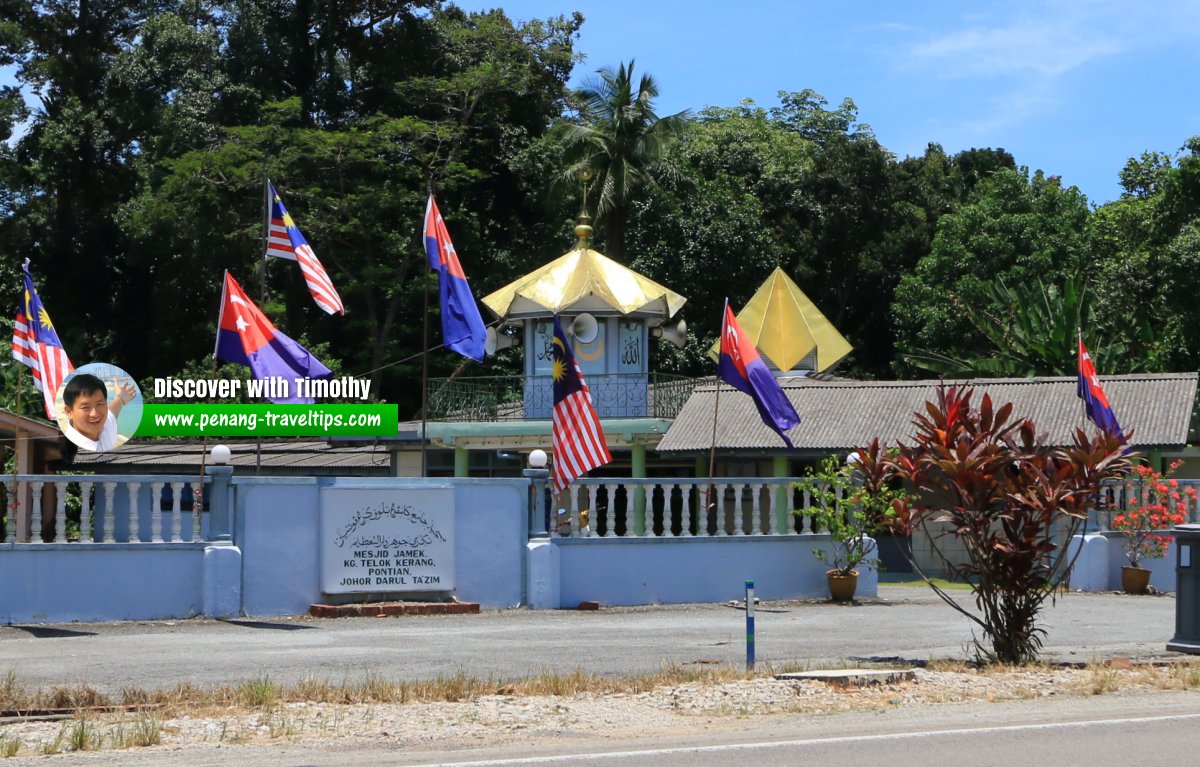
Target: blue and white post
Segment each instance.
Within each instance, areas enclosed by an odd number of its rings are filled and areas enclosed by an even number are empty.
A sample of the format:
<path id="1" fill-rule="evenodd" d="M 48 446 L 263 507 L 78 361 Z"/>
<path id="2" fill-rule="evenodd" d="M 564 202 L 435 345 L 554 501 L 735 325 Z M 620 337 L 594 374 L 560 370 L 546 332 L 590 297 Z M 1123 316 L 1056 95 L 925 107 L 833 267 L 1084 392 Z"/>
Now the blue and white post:
<path id="1" fill-rule="evenodd" d="M 746 671 L 753 671 L 755 667 L 755 630 L 754 607 L 754 580 L 745 581 L 746 595 Z"/>

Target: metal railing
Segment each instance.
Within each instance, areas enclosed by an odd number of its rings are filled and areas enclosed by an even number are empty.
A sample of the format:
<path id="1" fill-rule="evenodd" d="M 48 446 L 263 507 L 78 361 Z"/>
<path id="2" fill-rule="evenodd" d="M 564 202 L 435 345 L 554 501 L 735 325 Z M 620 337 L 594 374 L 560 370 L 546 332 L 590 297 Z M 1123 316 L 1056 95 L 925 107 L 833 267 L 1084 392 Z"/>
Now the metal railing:
<path id="1" fill-rule="evenodd" d="M 553 400 L 553 379 L 549 376 L 500 376 L 496 377 L 468 377 L 429 379 L 427 391 L 428 416 L 431 421 L 474 422 L 550 420 L 552 414 Z M 662 373 L 644 374 L 610 374 L 585 376 L 600 418 L 645 417 L 667 419 L 675 418 L 699 381 L 694 378 Z"/>

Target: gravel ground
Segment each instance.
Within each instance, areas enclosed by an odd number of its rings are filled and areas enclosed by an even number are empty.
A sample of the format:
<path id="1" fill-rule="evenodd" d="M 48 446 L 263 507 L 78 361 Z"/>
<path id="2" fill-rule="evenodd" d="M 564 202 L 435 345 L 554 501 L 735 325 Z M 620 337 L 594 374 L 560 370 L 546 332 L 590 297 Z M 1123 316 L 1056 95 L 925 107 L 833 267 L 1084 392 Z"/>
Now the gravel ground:
<path id="1" fill-rule="evenodd" d="M 268 708 L 212 710 L 153 719 L 134 713 L 104 715 L 81 721 L 11 723 L 0 725 L 0 753 L 15 747 L 17 756 L 39 758 L 49 753 L 129 747 L 137 732 L 157 731 L 161 743 L 145 748 L 179 753 L 195 747 L 277 744 L 313 744 L 349 748 L 387 744 L 413 751 L 452 747 L 454 743 L 497 746 L 565 742 L 596 737 L 597 732 L 613 739 L 735 730 L 750 717 L 879 710 L 897 707 L 950 705 L 971 701 L 994 701 L 1098 695 L 1186 695 L 1200 700 L 1200 665 L 1189 663 L 1158 666 L 1117 663 L 1089 668 L 1041 667 L 979 671 L 951 664 L 916 670 L 915 681 L 842 688 L 822 682 L 755 678 L 716 684 L 688 683 L 661 687 L 648 692 L 554 697 L 490 695 L 463 702 L 353 705 L 304 702 L 280 704 Z"/>

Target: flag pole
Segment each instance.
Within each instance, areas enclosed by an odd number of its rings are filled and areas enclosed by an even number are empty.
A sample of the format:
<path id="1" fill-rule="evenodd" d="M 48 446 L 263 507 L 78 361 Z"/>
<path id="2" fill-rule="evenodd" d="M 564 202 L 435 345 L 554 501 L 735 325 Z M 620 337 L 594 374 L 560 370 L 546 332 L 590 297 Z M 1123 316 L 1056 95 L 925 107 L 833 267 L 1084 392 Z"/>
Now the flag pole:
<path id="1" fill-rule="evenodd" d="M 17 528 L 16 518 L 20 503 L 20 495 L 17 478 L 19 470 L 18 452 L 20 448 L 20 429 L 14 429 L 12 488 L 11 496 L 7 497 L 3 532 L 5 542 L 11 543 L 9 536 L 10 525 L 15 536 Z M 19 364 L 17 374 L 16 405 L 16 412 L 18 416 L 22 415 L 22 391 L 24 384 L 24 364 Z"/>
<path id="2" fill-rule="evenodd" d="M 428 331 L 429 317 L 429 284 L 427 268 L 429 259 L 427 254 L 423 259 L 423 267 L 421 271 L 423 282 L 423 302 L 422 347 L 421 406 L 422 423 L 421 436 L 421 477 L 427 476 L 427 460 L 428 384 L 429 335 Z M 422 218 L 421 249 L 425 253 L 424 232 L 425 221 L 428 216 L 428 202 L 426 215 Z M 433 183 L 431 177 L 426 184 L 430 200 L 433 196 Z"/>
<path id="3" fill-rule="evenodd" d="M 268 246 L 269 242 L 271 199 L 270 194 L 270 183 L 266 163 L 264 158 L 263 177 L 264 208 L 261 245 L 262 249 L 262 260 L 260 290 L 260 303 L 266 303 L 267 288 Z"/>
<path id="4" fill-rule="evenodd" d="M 707 510 L 713 504 L 712 495 L 714 490 L 715 448 L 719 408 L 719 400 L 722 380 L 719 373 L 716 377 L 716 391 L 714 405 L 714 412 L 708 471 L 707 497 L 704 510 L 704 526 L 707 531 Z M 723 342 L 725 329 L 725 319 L 728 309 L 728 298 L 726 298 L 722 315 L 721 331 L 722 333 L 721 342 Z M 718 346 L 718 355 L 720 352 L 720 346 Z M 720 520 L 719 514 L 716 519 Z"/>
<path id="5" fill-rule="evenodd" d="M 266 304 L 267 292 L 268 251 L 270 232 L 271 205 L 270 186 L 266 157 L 264 156 L 263 174 L 264 208 L 261 246 L 263 255 L 260 288 L 260 306 Z M 255 475 L 261 474 L 261 447 L 262 441 L 261 436 L 256 436 Z"/>

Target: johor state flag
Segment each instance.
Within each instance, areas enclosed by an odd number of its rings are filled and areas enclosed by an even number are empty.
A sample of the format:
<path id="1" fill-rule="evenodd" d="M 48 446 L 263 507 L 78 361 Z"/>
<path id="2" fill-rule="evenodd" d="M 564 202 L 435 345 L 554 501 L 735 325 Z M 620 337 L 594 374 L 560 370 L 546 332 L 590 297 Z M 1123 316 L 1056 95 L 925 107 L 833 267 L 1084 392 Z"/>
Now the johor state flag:
<path id="1" fill-rule="evenodd" d="M 45 412 L 48 420 L 55 421 L 55 401 L 58 389 L 65 377 L 74 369 L 56 332 L 46 309 L 39 299 L 33 283 L 27 258 L 23 265 L 24 279 L 24 291 L 22 307 L 17 313 L 12 344 L 13 358 L 31 368 L 36 388 L 42 392 Z"/>
<path id="2" fill-rule="evenodd" d="M 441 215 L 431 193 L 428 202 L 424 222 L 424 242 L 431 268 L 438 272 L 441 315 L 444 346 L 466 357 L 479 361 L 483 361 L 486 336 L 486 329 Z"/>
<path id="3" fill-rule="evenodd" d="M 1078 345 L 1078 364 L 1077 395 L 1084 401 L 1087 417 L 1102 431 L 1117 436 L 1122 444 L 1127 440 L 1123 433 L 1101 385 L 1094 365 L 1080 335 Z"/>
<path id="4" fill-rule="evenodd" d="M 731 308 L 726 303 L 721 335 L 718 377 L 752 397 L 764 423 L 778 433 L 790 449 L 796 449 L 784 432 L 800 424 L 800 417 L 776 380 L 762 360 L 756 348 L 741 328 Z"/>
<path id="5" fill-rule="evenodd" d="M 218 360 L 248 366 L 257 380 L 274 376 L 285 379 L 288 384 L 286 395 L 278 398 L 271 398 L 274 403 L 313 403 L 313 399 L 293 396 L 295 378 L 329 378 L 333 374 L 306 349 L 279 331 L 247 296 L 227 270 L 224 280 L 216 346 L 214 355 Z"/>
<path id="6" fill-rule="evenodd" d="M 326 271 L 287 211 L 274 186 L 268 181 L 268 191 L 270 198 L 270 224 L 267 245 L 267 255 L 297 261 L 300 266 L 310 293 L 319 307 L 330 314 L 338 313 L 344 315 L 344 308 L 340 297 Z"/>

